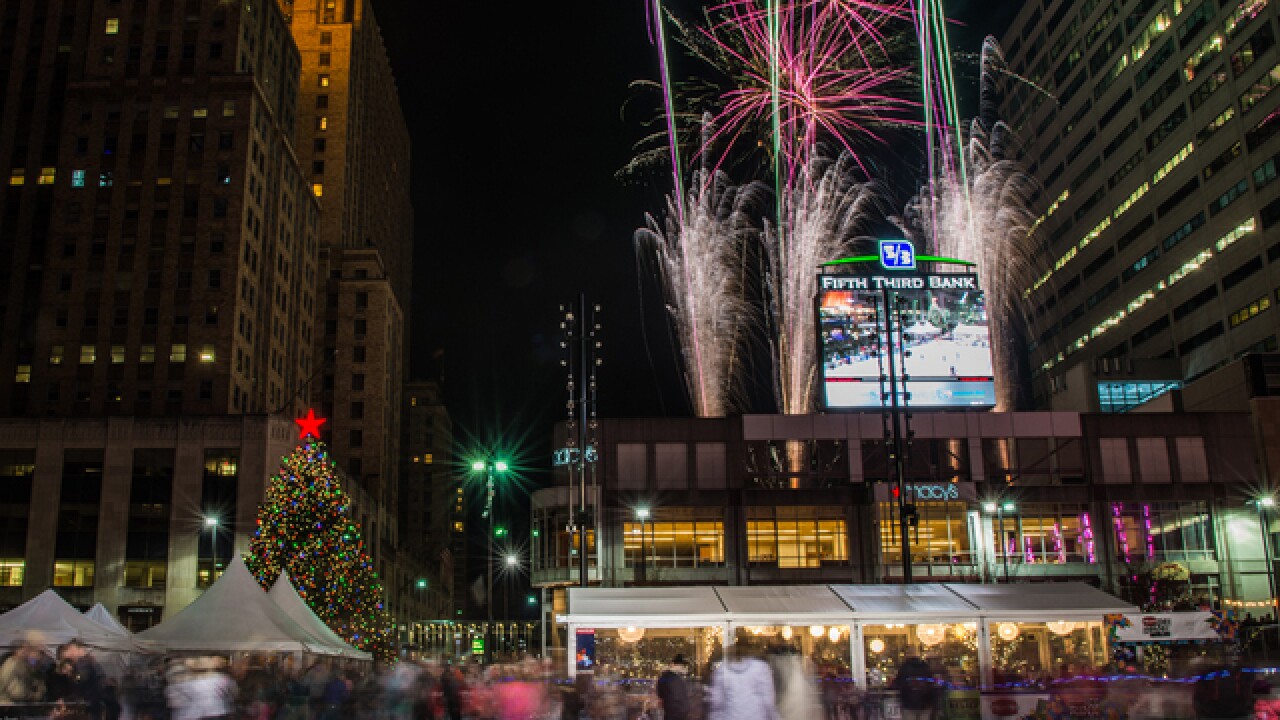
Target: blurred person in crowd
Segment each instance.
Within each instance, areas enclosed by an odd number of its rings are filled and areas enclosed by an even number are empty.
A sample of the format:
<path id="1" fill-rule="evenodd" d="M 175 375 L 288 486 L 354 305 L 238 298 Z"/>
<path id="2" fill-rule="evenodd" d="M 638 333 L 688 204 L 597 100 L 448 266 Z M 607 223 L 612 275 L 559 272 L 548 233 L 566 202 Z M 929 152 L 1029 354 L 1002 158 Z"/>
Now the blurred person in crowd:
<path id="1" fill-rule="evenodd" d="M 335 671 L 330 673 L 321 693 L 320 704 L 320 711 L 317 715 L 318 720 L 339 720 L 345 717 L 345 707 L 352 694 L 352 685 L 341 671 Z"/>
<path id="2" fill-rule="evenodd" d="M 103 672 L 99 665 L 91 656 L 87 647 L 75 639 L 59 648 L 57 663 L 46 681 L 48 701 L 70 705 L 83 706 L 88 717 L 97 720 L 104 718 L 112 720 L 118 715 L 118 706 L 113 693 L 108 693 Z"/>
<path id="3" fill-rule="evenodd" d="M 1219 666 L 1199 676 L 1193 688 L 1193 706 L 1197 718 L 1208 720 L 1243 720 L 1253 717 L 1254 703 L 1253 676 L 1238 667 L 1223 667 Z"/>
<path id="4" fill-rule="evenodd" d="M 691 703 L 689 685 L 686 678 L 689 670 L 687 662 L 682 654 L 677 654 L 669 665 L 659 676 L 656 682 L 656 694 L 661 703 L 664 720 L 689 720 L 691 716 Z"/>
<path id="5" fill-rule="evenodd" d="M 444 718 L 448 720 L 462 720 L 463 691 L 464 683 L 461 671 L 451 663 L 444 665 L 441 671 L 439 685 Z"/>
<path id="6" fill-rule="evenodd" d="M 526 661 L 517 666 L 511 667 L 508 675 L 494 688 L 497 720 L 533 720 L 540 717 L 546 706 L 546 702 L 542 686 L 537 680 L 537 668 L 532 662 Z"/>
<path id="7" fill-rule="evenodd" d="M 726 660 L 712 672 L 710 694 L 710 720 L 778 720 L 776 697 L 772 674 L 768 664 L 759 658 L 754 645 L 744 642 L 737 646 L 732 654 L 726 652 Z"/>
<path id="8" fill-rule="evenodd" d="M 0 666 L 0 706 L 43 701 L 46 692 L 43 667 L 47 661 L 44 648 L 45 642 L 43 635 L 35 631 L 30 631 L 23 636 L 20 646 Z"/>
<path id="9" fill-rule="evenodd" d="M 232 718 L 234 713 L 234 705 L 237 694 L 236 684 L 224 670 L 226 663 L 224 658 L 218 657 L 193 658 L 181 664 L 181 669 L 170 673 L 170 682 L 166 690 L 166 696 L 172 720 L 198 720 L 208 718 Z"/>
<path id="10" fill-rule="evenodd" d="M 941 688 L 927 662 L 919 657 L 913 656 L 905 659 L 899 668 L 891 687 L 898 691 L 903 720 L 933 720 L 940 702 Z"/>
<path id="11" fill-rule="evenodd" d="M 562 691 L 561 710 L 561 720 L 580 720 L 590 701 L 593 683 L 593 674 L 589 672 L 579 672 L 574 679 L 573 686 Z"/>
<path id="12" fill-rule="evenodd" d="M 783 720 L 808 720 L 821 716 L 821 702 L 810 671 L 806 666 L 805 660 L 794 646 L 782 645 L 773 647 L 767 658 L 773 675 L 778 716 Z"/>

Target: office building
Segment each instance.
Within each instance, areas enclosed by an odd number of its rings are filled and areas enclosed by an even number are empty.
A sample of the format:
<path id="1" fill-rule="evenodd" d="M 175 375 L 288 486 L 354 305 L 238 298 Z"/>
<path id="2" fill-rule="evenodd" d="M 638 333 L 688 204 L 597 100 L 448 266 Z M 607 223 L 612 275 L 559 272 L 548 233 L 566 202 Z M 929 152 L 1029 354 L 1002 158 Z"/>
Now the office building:
<path id="1" fill-rule="evenodd" d="M 307 180 L 323 209 L 318 230 L 320 248 L 316 351 L 323 363 L 319 381 L 312 385 L 311 399 L 332 418 L 333 454 L 387 511 L 378 520 L 382 542 L 397 544 L 404 535 L 397 527 L 403 386 L 407 369 L 405 340 L 412 254 L 412 211 L 409 198 L 410 147 L 407 128 L 379 28 L 368 0 L 279 0 L 302 58 L 299 104 L 299 155 Z"/>
<path id="2" fill-rule="evenodd" d="M 450 415 L 443 403 L 439 383 L 432 381 L 415 381 L 405 385 L 407 404 L 405 412 L 405 461 L 401 476 L 400 525 L 405 551 L 434 572 L 429 572 L 436 582 L 435 591 L 439 593 L 440 612 L 432 617 L 438 619 L 454 619 L 457 610 L 465 607 L 467 553 L 466 548 L 466 517 L 463 491 L 453 456 L 453 427 Z"/>
<path id="3" fill-rule="evenodd" d="M 1044 185 L 1039 231 L 1045 242 L 1043 267 L 1023 288 L 1031 321 L 1031 362 L 1036 407 L 1059 410 L 1112 411 L 1129 409 L 1250 352 L 1275 350 L 1280 314 L 1269 312 L 1279 299 L 1280 183 L 1275 183 L 1279 153 L 1280 58 L 1275 47 L 1277 5 L 1267 0 L 1062 0 L 1026 3 L 1001 41 L 1011 70 L 1029 82 L 1007 84 L 999 114 L 1018 131 L 1031 173 Z"/>

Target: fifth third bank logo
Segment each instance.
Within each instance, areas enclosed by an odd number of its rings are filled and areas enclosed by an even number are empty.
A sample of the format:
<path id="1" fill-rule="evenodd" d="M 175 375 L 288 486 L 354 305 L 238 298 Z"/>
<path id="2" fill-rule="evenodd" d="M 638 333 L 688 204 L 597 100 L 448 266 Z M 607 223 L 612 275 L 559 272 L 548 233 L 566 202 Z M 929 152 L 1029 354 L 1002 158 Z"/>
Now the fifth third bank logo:
<path id="1" fill-rule="evenodd" d="M 908 240 L 881 240 L 880 245 L 881 262 L 884 269 L 901 270 L 916 270 L 916 258 L 913 246 Z"/>

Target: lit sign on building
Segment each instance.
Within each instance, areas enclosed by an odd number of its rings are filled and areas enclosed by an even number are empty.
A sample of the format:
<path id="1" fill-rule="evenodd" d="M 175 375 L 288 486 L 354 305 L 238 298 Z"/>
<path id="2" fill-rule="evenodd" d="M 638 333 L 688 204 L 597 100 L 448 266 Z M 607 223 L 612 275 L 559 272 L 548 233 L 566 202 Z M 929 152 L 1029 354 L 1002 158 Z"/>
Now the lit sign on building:
<path id="1" fill-rule="evenodd" d="M 553 466 L 558 467 L 576 464 L 579 459 L 580 451 L 576 448 L 561 448 L 553 451 Z M 589 463 L 594 462 L 598 459 L 595 446 L 588 446 L 585 457 L 585 461 Z"/>
<path id="2" fill-rule="evenodd" d="M 916 256 L 913 245 L 908 240 L 881 240 L 879 245 L 881 266 L 887 270 L 916 270 Z"/>

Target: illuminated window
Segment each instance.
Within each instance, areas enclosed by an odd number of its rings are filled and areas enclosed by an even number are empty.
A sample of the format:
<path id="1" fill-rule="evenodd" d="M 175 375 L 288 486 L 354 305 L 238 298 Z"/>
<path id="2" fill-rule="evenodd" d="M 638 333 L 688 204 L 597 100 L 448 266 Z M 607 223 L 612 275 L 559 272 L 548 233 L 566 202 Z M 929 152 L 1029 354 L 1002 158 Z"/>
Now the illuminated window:
<path id="1" fill-rule="evenodd" d="M 49 365 L 62 365 L 64 358 L 64 346 L 59 345 L 51 346 L 49 361 Z"/>
<path id="2" fill-rule="evenodd" d="M 234 100 L 229 100 L 223 102 L 222 113 L 223 117 L 234 117 L 236 113 L 236 104 Z"/>
<path id="3" fill-rule="evenodd" d="M 171 345 L 170 358 L 170 362 L 177 363 L 186 362 L 186 344 L 176 343 Z"/>
<path id="4" fill-rule="evenodd" d="M 12 186 L 21 186 L 25 184 L 25 171 L 21 168 L 14 168 L 11 172 L 11 177 L 9 183 Z"/>
<path id="5" fill-rule="evenodd" d="M 57 587 L 92 587 L 94 583 L 95 565 L 94 560 L 56 560 L 54 564 L 54 580 L 53 585 Z"/>
<path id="6" fill-rule="evenodd" d="M 315 197 L 319 198 L 323 196 L 323 183 L 313 183 L 312 187 L 313 193 Z"/>
<path id="7" fill-rule="evenodd" d="M 198 107 L 193 109 L 192 116 L 194 118 L 208 118 L 208 107 Z"/>
<path id="8" fill-rule="evenodd" d="M 453 528 L 454 532 L 460 533 L 464 533 L 464 523 L 459 521 L 453 523 Z"/>
<path id="9" fill-rule="evenodd" d="M 140 346 L 140 352 L 139 361 L 142 363 L 155 363 L 156 346 L 153 344 L 145 344 Z"/>
<path id="10" fill-rule="evenodd" d="M 316 124 L 317 130 L 323 131 L 327 130 L 328 123 L 327 120 L 327 116 L 319 116 L 316 120 Z"/>
<path id="11" fill-rule="evenodd" d="M 123 364 L 125 361 L 125 347 L 122 345 L 113 345 L 111 348 L 111 364 Z"/>
<path id="12" fill-rule="evenodd" d="M 817 568 L 826 563 L 844 564 L 847 560 L 847 533 L 845 521 L 839 508 L 813 507 L 753 507 L 748 509 L 747 533 L 749 562 L 773 565 L 782 568 Z"/>
<path id="13" fill-rule="evenodd" d="M 15 372 L 15 383 L 29 383 L 31 380 L 32 366 L 28 364 L 24 365 L 17 365 Z M 4 583 L 0 583 L 1 586 Z"/>
<path id="14" fill-rule="evenodd" d="M 1280 83 L 1280 63 L 1271 69 L 1268 73 L 1257 80 L 1239 99 L 1241 110 L 1245 114 L 1265 98 L 1276 85 Z"/>
<path id="15" fill-rule="evenodd" d="M 206 458 L 205 467 L 205 474 L 222 477 L 235 477 L 238 472 L 238 460 L 235 456 L 215 457 L 211 456 Z"/>
<path id="16" fill-rule="evenodd" d="M 85 185 L 85 180 L 86 172 L 83 170 L 73 170 L 71 186 L 74 188 L 83 188 Z"/>
<path id="17" fill-rule="evenodd" d="M 180 111 L 178 106 L 166 106 L 163 111 L 163 115 L 164 119 L 176 119 L 179 117 Z"/>
<path id="18" fill-rule="evenodd" d="M 1230 326 L 1234 328 L 1256 317 L 1263 312 L 1267 311 L 1271 306 L 1271 301 L 1269 295 L 1264 295 L 1251 303 L 1243 307 L 1230 315 Z"/>
<path id="19" fill-rule="evenodd" d="M 216 362 L 216 353 L 214 345 L 202 345 L 199 355 L 199 362 L 207 364 Z"/>
<path id="20" fill-rule="evenodd" d="M 167 570 L 167 561 L 156 560 L 152 561 L 125 561 L 124 586 L 132 588 L 161 588 L 165 586 Z"/>
<path id="21" fill-rule="evenodd" d="M 684 522 L 674 522 L 658 520 L 651 522 L 625 522 L 623 528 L 626 567 L 636 567 L 642 564 L 647 567 L 686 568 L 723 566 L 724 561 L 724 538 L 723 523 L 718 520 L 691 520 Z M 656 514 L 687 514 L 693 518 L 692 509 L 664 508 L 658 510 Z"/>
<path id="22" fill-rule="evenodd" d="M 1155 381 L 1153 382 L 1112 382 L 1098 383 L 1097 388 L 1099 399 L 1100 411 L 1104 413 L 1124 413 L 1172 390 L 1176 390 L 1182 388 L 1182 383 L 1175 381 Z"/>
<path id="23" fill-rule="evenodd" d="M 38 185 L 53 185 L 56 180 L 56 168 L 48 167 L 43 167 L 38 178 Z"/>
<path id="24" fill-rule="evenodd" d="M 82 345 L 80 349 L 80 364 L 93 364 L 96 360 L 96 347 L 92 345 Z"/>
<path id="25" fill-rule="evenodd" d="M 99 187 L 113 187 L 113 173 L 110 171 L 104 171 L 100 173 L 99 182 Z"/>
<path id="26" fill-rule="evenodd" d="M 22 587 L 24 579 L 25 562 L 21 559 L 2 559 L 0 562 L 0 586 L 7 587 Z"/>
<path id="27" fill-rule="evenodd" d="M 330 86 L 330 75 L 323 73 L 318 75 L 318 86 L 321 87 L 326 88 Z"/>
<path id="28" fill-rule="evenodd" d="M 992 545 L 998 562 L 1029 564 L 1095 563 L 1097 559 L 1093 522 L 1086 505 L 1043 503 L 1027 503 L 1019 505 L 1011 512 L 1000 512 L 990 518 L 992 529 Z"/>
<path id="29" fill-rule="evenodd" d="M 120 22 L 118 18 L 107 18 L 105 24 L 105 33 L 108 35 L 117 35 L 119 31 Z"/>

